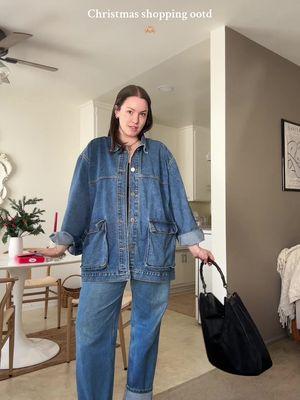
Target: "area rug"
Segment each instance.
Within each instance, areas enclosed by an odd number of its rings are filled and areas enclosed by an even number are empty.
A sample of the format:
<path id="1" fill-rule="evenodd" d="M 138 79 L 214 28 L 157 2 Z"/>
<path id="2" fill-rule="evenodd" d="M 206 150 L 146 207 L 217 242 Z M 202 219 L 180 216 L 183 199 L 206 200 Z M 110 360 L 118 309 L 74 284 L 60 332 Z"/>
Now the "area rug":
<path id="1" fill-rule="evenodd" d="M 180 400 L 184 399 L 193 400 L 254 400 L 299 400 L 300 386 L 300 344 L 287 338 L 273 343 L 268 346 L 273 362 L 273 367 L 261 375 L 256 377 L 245 377 L 232 375 L 215 369 L 196 378 L 154 396 L 154 400 Z"/>
<path id="2" fill-rule="evenodd" d="M 168 309 L 193 317 L 195 317 L 195 294 L 192 292 L 188 292 L 184 293 L 176 294 L 171 294 L 169 298 L 169 300 Z"/>
<path id="3" fill-rule="evenodd" d="M 55 342 L 59 345 L 60 349 L 59 353 L 51 359 L 45 362 L 35 365 L 27 367 L 15 369 L 14 368 L 12 376 L 17 376 L 45 368 L 62 363 L 66 362 L 66 326 L 62 326 L 60 329 L 56 328 L 41 331 L 26 335 L 30 338 L 42 338 L 51 340 Z M 75 360 L 75 334 L 73 330 L 71 337 L 71 360 Z M 8 370 L 2 370 L 0 373 L 0 381 L 9 378 L 8 374 Z"/>

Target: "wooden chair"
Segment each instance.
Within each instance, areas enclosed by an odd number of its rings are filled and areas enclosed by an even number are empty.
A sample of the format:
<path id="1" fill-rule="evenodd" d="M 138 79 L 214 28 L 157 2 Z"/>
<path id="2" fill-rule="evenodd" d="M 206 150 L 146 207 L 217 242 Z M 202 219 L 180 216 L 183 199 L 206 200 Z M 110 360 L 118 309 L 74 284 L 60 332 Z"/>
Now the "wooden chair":
<path id="1" fill-rule="evenodd" d="M 124 332 L 124 328 L 130 324 L 130 320 L 123 322 L 123 314 L 125 310 L 131 309 L 132 298 L 132 294 L 124 292 L 119 320 L 118 328 L 120 341 L 120 344 L 117 344 L 117 347 L 121 347 L 124 370 L 127 370 L 128 365 L 127 364 L 126 350 L 125 343 Z M 78 307 L 79 299 L 73 299 L 70 297 L 68 298 L 67 319 L 67 361 L 69 364 L 70 360 L 71 338 L 72 327 L 74 326 L 76 319 L 74 315 L 74 308 Z"/>
<path id="2" fill-rule="evenodd" d="M 13 366 L 14 342 L 15 313 L 15 307 L 11 302 L 12 290 L 15 282 L 18 278 L 1 278 L 0 283 L 6 283 L 6 288 L 5 293 L 0 303 L 0 362 L 1 360 L 1 352 L 7 340 L 9 339 L 9 376 L 12 376 Z"/>
<path id="3" fill-rule="evenodd" d="M 46 276 L 41 278 L 32 278 L 31 273 L 31 269 L 27 269 L 27 279 L 25 280 L 24 291 L 23 296 L 28 299 L 23 299 L 23 303 L 40 302 L 42 301 L 45 302 L 44 315 L 44 319 L 47 319 L 48 311 L 48 302 L 52 300 L 57 300 L 57 327 L 60 328 L 61 320 L 61 289 L 62 285 L 61 282 L 61 278 L 57 279 L 51 276 L 51 266 L 48 266 Z M 33 291 L 31 289 L 45 289 L 41 291 Z M 56 291 L 52 290 L 51 287 L 56 287 Z M 42 295 L 42 297 L 34 298 L 38 295 Z M 25 291 L 30 289 L 30 292 L 25 292 Z M 7 275 L 9 278 L 9 274 L 7 271 Z M 50 293 L 54 294 L 52 297 Z"/>
<path id="4" fill-rule="evenodd" d="M 291 321 L 292 335 L 293 339 L 298 342 L 300 342 L 300 330 L 298 329 L 297 328 L 296 319 L 295 319 Z"/>

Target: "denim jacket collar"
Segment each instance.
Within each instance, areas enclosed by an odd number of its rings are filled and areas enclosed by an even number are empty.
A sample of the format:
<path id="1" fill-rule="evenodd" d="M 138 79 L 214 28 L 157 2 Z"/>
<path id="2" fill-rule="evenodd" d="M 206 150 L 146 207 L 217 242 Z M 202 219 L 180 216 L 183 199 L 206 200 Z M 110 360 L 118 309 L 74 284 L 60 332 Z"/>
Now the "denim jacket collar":
<path id="1" fill-rule="evenodd" d="M 145 133 L 143 133 L 140 140 L 141 140 L 141 143 L 139 147 L 142 146 L 143 146 L 143 149 L 144 153 L 148 153 L 147 150 L 147 140 L 144 134 Z M 113 152 L 119 151 L 118 150 L 122 147 L 119 144 L 116 144 L 114 149 Z M 110 147 L 111 149 L 112 142 L 112 138 L 113 137 L 109 136 L 110 142 L 109 141 Z"/>

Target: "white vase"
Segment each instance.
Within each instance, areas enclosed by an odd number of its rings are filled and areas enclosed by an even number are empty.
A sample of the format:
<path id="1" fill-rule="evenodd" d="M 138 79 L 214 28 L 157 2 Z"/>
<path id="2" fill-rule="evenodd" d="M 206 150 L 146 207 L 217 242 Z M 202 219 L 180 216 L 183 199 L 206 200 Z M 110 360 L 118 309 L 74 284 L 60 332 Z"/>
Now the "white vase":
<path id="1" fill-rule="evenodd" d="M 9 243 L 8 254 L 10 258 L 12 258 L 23 253 L 23 238 L 21 237 L 9 237 Z"/>

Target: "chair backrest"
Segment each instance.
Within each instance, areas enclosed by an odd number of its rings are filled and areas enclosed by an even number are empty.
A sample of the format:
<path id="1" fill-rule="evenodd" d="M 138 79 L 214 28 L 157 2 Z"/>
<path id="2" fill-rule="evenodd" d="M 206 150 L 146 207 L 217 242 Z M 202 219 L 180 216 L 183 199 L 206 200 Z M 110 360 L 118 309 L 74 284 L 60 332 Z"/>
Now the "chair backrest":
<path id="1" fill-rule="evenodd" d="M 2 338 L 3 321 L 4 313 L 5 308 L 9 308 L 11 305 L 11 295 L 13 287 L 15 282 L 18 278 L 0 278 L 0 284 L 5 282 L 6 286 L 6 289 L 4 295 L 1 300 L 0 303 L 0 343 L 1 345 Z"/>
<path id="2" fill-rule="evenodd" d="M 11 302 L 11 295 L 13 287 L 15 282 L 18 278 L 0 278 L 0 284 L 5 283 L 6 283 L 6 289 L 4 295 L 1 300 L 0 305 L 0 312 L 4 310 L 5 306 L 9 307 Z"/>

